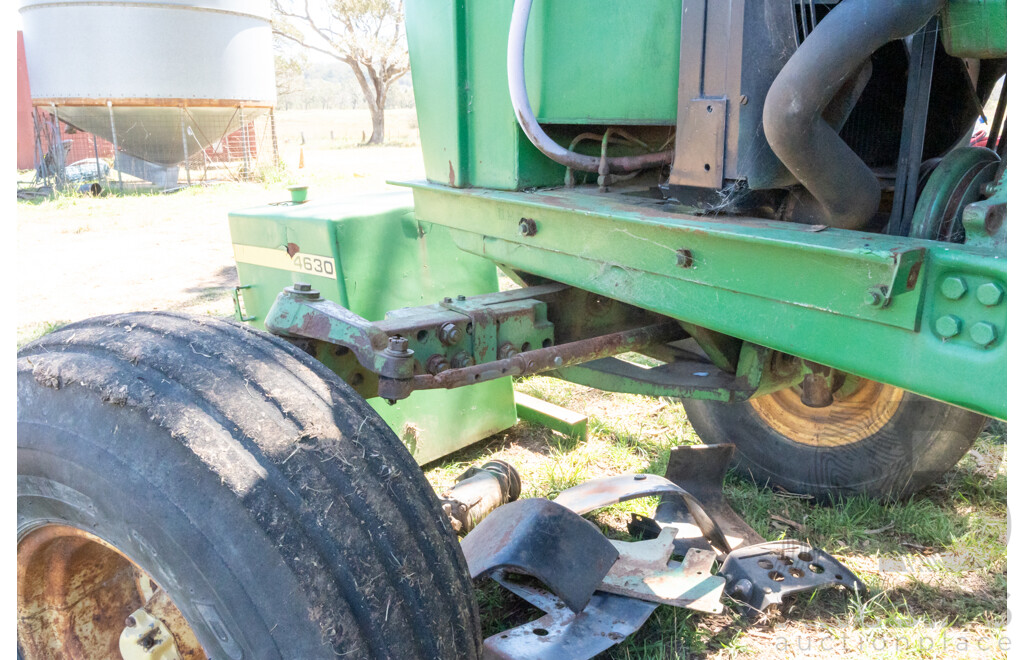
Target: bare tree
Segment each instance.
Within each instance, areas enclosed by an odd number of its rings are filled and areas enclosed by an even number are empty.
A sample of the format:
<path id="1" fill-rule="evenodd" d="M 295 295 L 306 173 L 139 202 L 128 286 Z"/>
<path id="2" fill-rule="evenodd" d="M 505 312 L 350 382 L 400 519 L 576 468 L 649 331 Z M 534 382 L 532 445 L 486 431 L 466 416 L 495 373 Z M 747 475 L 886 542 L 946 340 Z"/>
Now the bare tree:
<path id="1" fill-rule="evenodd" d="M 392 84 L 410 70 L 404 27 L 404 0 L 332 0 L 322 3 L 315 3 L 312 12 L 309 0 L 274 0 L 275 16 L 273 27 L 276 35 L 312 50 L 326 54 L 349 65 L 353 71 L 359 84 L 372 118 L 372 133 L 367 144 L 381 144 L 384 138 L 384 110 L 388 92 Z"/>

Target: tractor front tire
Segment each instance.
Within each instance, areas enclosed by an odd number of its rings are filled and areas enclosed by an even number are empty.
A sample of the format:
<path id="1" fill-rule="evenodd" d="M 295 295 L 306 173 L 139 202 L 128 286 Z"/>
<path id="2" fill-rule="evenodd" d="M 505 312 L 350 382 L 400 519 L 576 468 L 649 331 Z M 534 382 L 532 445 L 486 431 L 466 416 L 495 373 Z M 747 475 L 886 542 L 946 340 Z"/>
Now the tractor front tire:
<path id="1" fill-rule="evenodd" d="M 22 348 L 18 360 L 18 578 L 19 652 L 25 658 L 121 658 L 117 643 L 129 616 L 147 603 L 175 638 L 183 658 L 258 658 L 478 658 L 481 652 L 480 629 L 471 580 L 456 540 L 424 475 L 401 443 L 368 404 L 321 364 L 285 341 L 234 323 L 167 313 L 139 313 L 96 318 L 70 325 Z"/>
<path id="2" fill-rule="evenodd" d="M 744 476 L 761 485 L 777 486 L 792 493 L 811 495 L 821 503 L 859 494 L 885 500 L 904 499 L 937 479 L 956 464 L 972 445 L 988 419 L 984 416 L 873 381 L 858 379 L 854 386 L 841 388 L 831 406 L 816 409 L 802 404 L 798 386 L 739 403 L 688 400 L 683 403 L 689 420 L 700 439 L 707 444 L 732 443 L 737 446 L 732 465 Z"/>

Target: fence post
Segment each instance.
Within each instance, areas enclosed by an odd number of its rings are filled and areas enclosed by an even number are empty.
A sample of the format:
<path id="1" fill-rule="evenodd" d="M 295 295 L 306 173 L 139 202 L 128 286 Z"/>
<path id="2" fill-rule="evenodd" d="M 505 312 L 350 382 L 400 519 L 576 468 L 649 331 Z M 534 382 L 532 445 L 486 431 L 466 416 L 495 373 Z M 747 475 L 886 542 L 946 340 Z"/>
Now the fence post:
<path id="1" fill-rule="evenodd" d="M 63 189 L 66 185 L 65 156 L 63 144 L 62 132 L 61 132 L 57 106 L 51 103 L 53 117 L 56 134 L 55 165 L 55 181 L 56 187 Z"/>
<path id="2" fill-rule="evenodd" d="M 113 111 L 112 108 L 112 102 L 108 100 L 107 103 L 110 121 L 112 138 L 112 142 L 114 150 L 114 164 L 117 169 L 120 192 L 123 194 L 124 192 L 122 174 L 119 166 L 117 168 L 116 159 L 118 152 L 118 146 L 116 130 Z"/>
<path id="3" fill-rule="evenodd" d="M 97 181 L 102 179 L 105 183 L 105 176 L 101 175 L 100 160 L 98 154 L 98 148 L 97 139 L 95 134 L 93 134 L 94 154 L 96 166 L 96 173 Z"/>
<path id="4" fill-rule="evenodd" d="M 275 168 L 278 167 L 280 162 L 279 157 L 278 144 L 276 132 L 276 124 L 274 112 L 274 108 L 270 107 L 270 123 L 272 142 L 273 154 L 274 160 L 273 164 Z"/>
<path id="5" fill-rule="evenodd" d="M 186 172 L 186 177 L 188 185 L 192 185 L 189 168 L 187 142 L 187 136 L 185 122 L 185 108 L 183 104 L 180 109 L 181 132 L 183 151 L 183 161 Z"/>
<path id="6" fill-rule="evenodd" d="M 244 163 L 245 173 L 245 180 L 252 180 L 252 169 L 250 161 L 250 145 L 248 128 L 245 122 L 244 111 L 244 107 L 241 103 L 239 106 L 240 110 L 239 114 L 242 132 L 243 142 Z"/>

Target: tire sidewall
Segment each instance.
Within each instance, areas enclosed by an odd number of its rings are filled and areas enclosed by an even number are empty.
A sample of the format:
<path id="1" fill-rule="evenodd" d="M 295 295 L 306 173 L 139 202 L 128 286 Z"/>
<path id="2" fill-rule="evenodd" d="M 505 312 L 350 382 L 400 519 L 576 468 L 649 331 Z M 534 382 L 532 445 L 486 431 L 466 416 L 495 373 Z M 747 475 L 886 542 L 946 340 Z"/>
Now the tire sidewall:
<path id="1" fill-rule="evenodd" d="M 830 447 L 814 446 L 791 440 L 767 424 L 749 402 L 730 404 L 703 401 L 686 403 L 687 417 L 700 438 L 710 444 L 730 442 L 737 446 L 733 466 L 760 485 L 776 485 L 790 492 L 812 495 L 821 502 L 840 497 L 860 495 L 886 499 L 905 497 L 937 479 L 960 459 L 971 446 L 986 421 L 983 416 L 920 396 L 904 392 L 900 403 L 891 418 L 874 433 L 849 444 Z"/>
<path id="2" fill-rule="evenodd" d="M 216 496 L 224 488 L 210 471 L 202 470 L 191 451 L 136 409 L 105 404 L 94 392 L 69 386 L 59 393 L 38 386 L 28 373 L 19 377 L 18 478 L 18 537 L 48 523 L 65 524 L 93 534 L 117 548 L 165 589 L 210 657 L 237 659 L 247 658 L 318 657 L 325 655 L 319 633 L 306 616 L 301 591 L 267 540 L 255 534 L 244 510 L 234 500 Z M 294 597 L 282 598 L 281 589 L 289 586 Z M 269 603 L 276 605 L 269 618 Z"/>

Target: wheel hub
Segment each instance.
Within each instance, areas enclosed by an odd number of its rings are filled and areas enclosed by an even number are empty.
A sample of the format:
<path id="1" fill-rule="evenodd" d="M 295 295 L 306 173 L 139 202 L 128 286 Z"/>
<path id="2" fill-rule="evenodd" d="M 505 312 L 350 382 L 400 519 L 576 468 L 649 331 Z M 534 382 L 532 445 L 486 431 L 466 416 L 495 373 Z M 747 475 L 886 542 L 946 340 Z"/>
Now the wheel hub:
<path id="1" fill-rule="evenodd" d="M 822 407 L 810 407 L 801 400 L 801 389 L 797 387 L 782 390 L 753 399 L 750 403 L 754 410 L 770 427 L 789 440 L 799 444 L 821 447 L 836 447 L 855 443 L 873 434 L 883 427 L 895 414 L 904 395 L 904 391 L 892 386 L 864 379 L 851 379 L 849 383 L 834 393 L 832 404 Z"/>
<path id="2" fill-rule="evenodd" d="M 18 546 L 18 631 L 19 647 L 25 659 L 63 657 L 78 660 L 108 658 L 152 658 L 162 660 L 198 660 L 207 658 L 184 618 L 166 593 L 139 567 L 118 549 L 95 535 L 67 525 L 49 524 L 31 530 L 20 539 Z M 129 626 L 129 616 L 157 630 L 156 634 Z M 121 654 L 125 647 L 121 641 L 126 634 L 134 646 L 141 654 Z M 138 638 L 151 635 L 139 645 Z M 142 635 L 131 635 L 130 630 Z"/>

